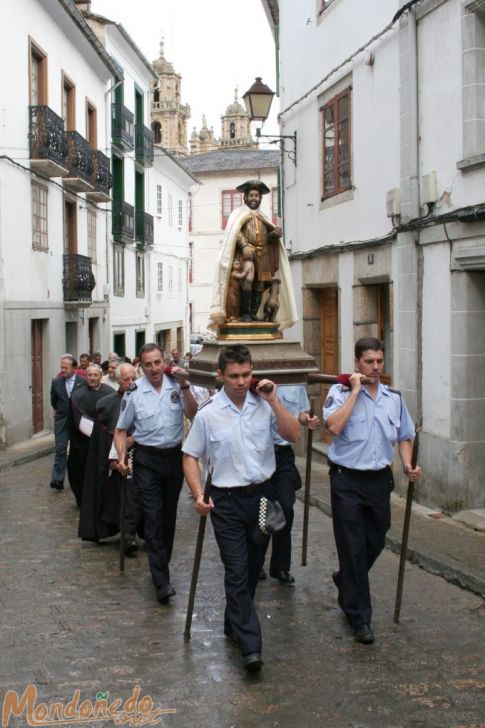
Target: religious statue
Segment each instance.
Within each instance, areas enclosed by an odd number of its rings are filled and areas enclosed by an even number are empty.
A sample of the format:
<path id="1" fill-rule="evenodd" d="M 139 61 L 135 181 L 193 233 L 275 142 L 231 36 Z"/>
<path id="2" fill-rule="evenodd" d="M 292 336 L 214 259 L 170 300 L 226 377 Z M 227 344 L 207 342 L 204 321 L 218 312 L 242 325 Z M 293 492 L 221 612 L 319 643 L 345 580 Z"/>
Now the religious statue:
<path id="1" fill-rule="evenodd" d="M 218 325 L 237 320 L 248 323 L 261 321 L 260 313 L 270 298 L 271 318 L 266 313 L 265 320 L 275 321 L 277 311 L 279 328 L 287 328 L 297 321 L 296 306 L 293 293 L 289 263 L 285 249 L 281 241 L 282 229 L 275 226 L 259 209 L 263 195 L 271 191 L 261 180 L 250 180 L 235 188 L 243 194 L 244 206 L 234 209 L 228 220 L 216 272 L 213 301 L 211 307 L 209 328 L 217 329 Z"/>

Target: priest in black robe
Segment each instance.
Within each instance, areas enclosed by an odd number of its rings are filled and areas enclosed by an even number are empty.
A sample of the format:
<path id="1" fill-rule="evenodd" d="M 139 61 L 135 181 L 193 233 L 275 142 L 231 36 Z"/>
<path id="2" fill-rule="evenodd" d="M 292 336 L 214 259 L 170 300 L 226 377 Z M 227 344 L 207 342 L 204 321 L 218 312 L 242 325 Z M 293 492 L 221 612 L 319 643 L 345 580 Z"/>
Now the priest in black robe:
<path id="1" fill-rule="evenodd" d="M 112 388 L 108 385 L 101 384 L 102 370 L 98 365 L 90 364 L 86 370 L 86 381 L 88 385 L 72 392 L 70 400 L 70 437 L 69 454 L 67 464 L 67 469 L 70 485 L 75 497 L 77 505 L 81 508 L 83 493 L 83 486 L 90 440 L 96 417 L 96 402 L 112 392 Z"/>
<path id="2" fill-rule="evenodd" d="M 78 534 L 83 540 L 94 541 L 116 535 L 120 529 L 121 482 L 122 478 L 117 468 L 117 453 L 112 449 L 113 435 L 118 419 L 123 395 L 136 379 L 136 370 L 129 364 L 122 364 L 117 367 L 116 374 L 119 389 L 101 398 L 96 405 L 96 418 L 90 440 L 83 489 L 83 496 L 79 524 Z M 127 516 L 131 515 L 129 502 Z M 134 533 L 129 542 L 134 541 Z"/>

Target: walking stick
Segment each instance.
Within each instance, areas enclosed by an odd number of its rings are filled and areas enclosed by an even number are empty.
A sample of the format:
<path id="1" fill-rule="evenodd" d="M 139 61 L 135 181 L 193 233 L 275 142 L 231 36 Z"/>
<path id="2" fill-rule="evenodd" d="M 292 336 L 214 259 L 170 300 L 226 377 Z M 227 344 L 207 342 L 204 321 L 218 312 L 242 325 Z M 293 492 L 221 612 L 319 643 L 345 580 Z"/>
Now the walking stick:
<path id="1" fill-rule="evenodd" d="M 414 488 L 414 482 L 409 481 L 408 486 L 401 547 L 396 597 L 394 612 L 394 622 L 398 624 L 400 615 L 403 587 L 405 566 L 408 540 L 410 526 L 411 512 Z M 419 446 L 419 432 L 421 428 L 421 420 L 416 426 L 416 431 L 412 449 L 411 466 L 414 469 L 417 463 Z"/>
<path id="2" fill-rule="evenodd" d="M 302 550 L 301 563 L 302 567 L 307 565 L 308 524 L 309 516 L 310 495 L 311 473 L 312 448 L 313 438 L 313 430 L 308 428 L 307 433 L 306 469 L 305 478 L 304 505 L 303 522 Z M 313 404 L 314 398 L 310 398 L 310 402 L 311 404 L 309 414 L 312 418 L 314 414 Z"/>
<path id="3" fill-rule="evenodd" d="M 199 526 L 194 559 L 187 611 L 184 635 L 184 640 L 190 640 L 191 636 L 191 627 L 195 596 L 200 565 L 206 524 L 207 520 L 207 516 L 200 515 Z M 205 486 L 203 497 L 204 502 L 208 504 L 212 482 L 212 471 L 209 470 Z"/>
<path id="4" fill-rule="evenodd" d="M 120 572 L 124 572 L 125 564 L 125 531 L 124 527 L 126 510 L 127 479 L 127 475 L 122 475 L 121 486 L 120 521 L 120 551 L 119 568 Z M 129 457 L 127 453 L 125 456 L 125 465 L 128 463 Z"/>

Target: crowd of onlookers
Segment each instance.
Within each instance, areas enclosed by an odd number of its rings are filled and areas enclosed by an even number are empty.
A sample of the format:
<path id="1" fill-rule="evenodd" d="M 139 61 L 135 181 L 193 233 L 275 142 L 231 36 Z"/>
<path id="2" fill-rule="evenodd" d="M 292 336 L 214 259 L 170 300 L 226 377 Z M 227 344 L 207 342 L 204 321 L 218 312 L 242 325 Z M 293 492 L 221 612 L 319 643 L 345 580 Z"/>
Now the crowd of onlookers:
<path id="1" fill-rule="evenodd" d="M 75 371 L 77 375 L 85 377 L 89 364 L 95 364 L 101 367 L 103 373 L 101 382 L 108 384 L 114 389 L 118 389 L 115 372 L 118 365 L 124 363 L 132 364 L 135 368 L 138 377 L 144 376 L 140 366 L 140 360 L 137 355 L 131 359 L 128 356 L 120 355 L 115 352 L 110 352 L 107 359 L 103 360 L 101 352 L 95 351 L 92 355 L 85 353 L 80 354 L 78 361 L 71 355 L 75 364 Z M 178 366 L 188 368 L 192 353 L 187 351 L 182 359 L 177 348 L 173 348 L 170 352 L 162 350 L 164 362 L 168 366 Z M 63 376 L 62 370 L 58 370 L 56 377 Z"/>

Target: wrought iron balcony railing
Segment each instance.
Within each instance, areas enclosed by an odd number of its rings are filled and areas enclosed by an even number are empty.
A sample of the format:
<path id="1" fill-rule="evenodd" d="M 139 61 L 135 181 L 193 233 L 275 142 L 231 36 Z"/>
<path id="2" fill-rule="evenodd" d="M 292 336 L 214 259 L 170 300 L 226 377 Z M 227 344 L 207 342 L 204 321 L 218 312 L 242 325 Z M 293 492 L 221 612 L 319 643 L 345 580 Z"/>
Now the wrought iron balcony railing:
<path id="1" fill-rule="evenodd" d="M 147 127 L 142 124 L 137 124 L 135 128 L 135 153 L 136 161 L 146 167 L 151 166 L 154 160 L 154 135 Z"/>
<path id="2" fill-rule="evenodd" d="M 112 141 L 116 144 L 127 150 L 134 150 L 134 114 L 121 103 L 112 103 Z"/>
<path id="3" fill-rule="evenodd" d="M 112 206 L 112 232 L 114 240 L 118 242 L 128 243 L 133 242 L 135 235 L 134 223 L 135 215 L 134 207 L 131 205 L 123 201 L 113 201 Z"/>
<path id="4" fill-rule="evenodd" d="M 62 176 L 67 174 L 67 161 L 68 149 L 65 135 L 63 119 L 47 106 L 30 106 L 29 141 L 31 163 L 49 176 Z"/>
<path id="5" fill-rule="evenodd" d="M 106 202 L 110 201 L 110 190 L 112 186 L 112 176 L 110 170 L 110 161 L 108 157 L 99 150 L 94 150 L 91 152 L 92 158 L 92 172 L 91 183 L 94 188 L 92 192 L 87 193 L 90 199 L 101 202 Z"/>
<path id="6" fill-rule="evenodd" d="M 68 150 L 67 164 L 69 171 L 67 176 L 63 181 L 64 185 L 75 191 L 88 191 L 93 189 L 92 179 L 93 173 L 93 164 L 92 151 L 87 140 L 75 131 L 67 131 L 66 135 Z"/>
<path id="7" fill-rule="evenodd" d="M 148 245 L 152 245 L 154 241 L 154 220 L 153 216 L 143 211 L 136 210 L 135 214 L 136 230 L 136 241 Z"/>
<path id="8" fill-rule="evenodd" d="M 75 254 L 65 254 L 63 257 L 63 289 L 65 302 L 76 302 L 85 304 L 92 302 L 92 292 L 96 284 L 95 278 L 92 272 L 91 257 Z"/>

